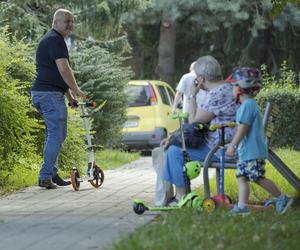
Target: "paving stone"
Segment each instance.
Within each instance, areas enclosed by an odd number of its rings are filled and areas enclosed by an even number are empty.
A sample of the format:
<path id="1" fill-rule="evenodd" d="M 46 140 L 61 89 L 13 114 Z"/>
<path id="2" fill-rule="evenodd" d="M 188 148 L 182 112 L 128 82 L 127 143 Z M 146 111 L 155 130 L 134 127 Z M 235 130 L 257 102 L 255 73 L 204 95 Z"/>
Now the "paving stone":
<path id="1" fill-rule="evenodd" d="M 31 187 L 13 194 L 0 198 L 0 249 L 7 250 L 44 249 L 42 250 L 65 249 L 79 250 L 86 249 L 101 249 L 108 247 L 115 241 L 135 230 L 139 226 L 149 222 L 157 216 L 159 212 L 146 213 L 141 216 L 135 214 L 132 209 L 132 201 L 136 198 L 144 199 L 147 203 L 153 203 L 156 174 L 153 169 L 151 157 L 141 157 L 140 159 L 115 170 L 105 170 L 105 178 L 103 186 L 97 189 L 93 188 L 85 179 L 81 184 L 80 191 L 74 192 L 71 186 L 63 187 L 53 190 L 47 190 L 36 187 Z M 196 181 L 191 183 L 193 187 L 201 184 L 202 177 L 198 177 Z"/>

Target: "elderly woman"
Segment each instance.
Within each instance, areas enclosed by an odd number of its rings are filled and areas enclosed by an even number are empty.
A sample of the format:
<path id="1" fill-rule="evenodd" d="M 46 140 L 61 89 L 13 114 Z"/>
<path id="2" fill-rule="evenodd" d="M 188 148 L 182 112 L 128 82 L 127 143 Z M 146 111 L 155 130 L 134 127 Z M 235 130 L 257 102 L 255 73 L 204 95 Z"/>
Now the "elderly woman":
<path id="1" fill-rule="evenodd" d="M 189 99 L 189 122 L 193 122 L 208 123 L 212 124 L 216 123 L 220 124 L 229 122 L 235 120 L 235 114 L 238 107 L 233 96 L 231 84 L 226 83 L 223 81 L 221 69 L 220 65 L 216 59 L 211 56 L 203 56 L 198 59 L 194 66 L 194 70 L 197 76 L 191 91 L 192 94 Z M 164 165 L 163 179 L 176 185 L 176 199 L 179 200 L 185 193 L 182 167 L 184 163 L 181 148 L 173 145 L 167 149 L 167 156 Z M 189 155 L 191 160 L 196 160 L 203 161 L 210 150 L 214 145 L 218 143 L 218 131 L 206 133 L 204 142 L 199 148 L 193 149 L 187 149 Z M 205 102 L 200 105 L 200 108 L 197 109 L 196 100 L 196 96 L 200 88 L 208 92 Z M 234 129 L 226 129 L 225 139 L 228 141 L 233 137 Z M 213 156 L 213 160 L 218 160 L 217 156 Z M 167 145 L 168 141 L 165 142 Z"/>

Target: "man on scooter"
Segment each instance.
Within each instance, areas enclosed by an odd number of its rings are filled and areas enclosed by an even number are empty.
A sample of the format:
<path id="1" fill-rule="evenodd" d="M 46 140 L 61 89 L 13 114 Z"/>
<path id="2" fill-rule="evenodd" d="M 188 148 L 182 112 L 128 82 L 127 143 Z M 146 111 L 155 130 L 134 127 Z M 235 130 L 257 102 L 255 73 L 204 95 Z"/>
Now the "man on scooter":
<path id="1" fill-rule="evenodd" d="M 65 181 L 58 175 L 57 158 L 67 134 L 67 109 L 65 102 L 64 95 L 66 95 L 69 103 L 73 106 L 77 100 L 72 96 L 74 94 L 84 99 L 86 98 L 85 93 L 78 87 L 71 68 L 69 64 L 69 56 L 67 47 L 64 39 L 71 34 L 73 27 L 73 15 L 70 11 L 63 9 L 59 9 L 54 14 L 52 28 L 43 36 L 38 45 L 36 53 L 36 76 L 31 91 L 33 104 L 37 109 L 45 122 L 46 130 L 46 139 L 44 149 L 44 160 L 39 175 L 38 185 L 47 189 L 56 189 L 57 185 L 62 186 L 70 185 L 70 181 Z"/>

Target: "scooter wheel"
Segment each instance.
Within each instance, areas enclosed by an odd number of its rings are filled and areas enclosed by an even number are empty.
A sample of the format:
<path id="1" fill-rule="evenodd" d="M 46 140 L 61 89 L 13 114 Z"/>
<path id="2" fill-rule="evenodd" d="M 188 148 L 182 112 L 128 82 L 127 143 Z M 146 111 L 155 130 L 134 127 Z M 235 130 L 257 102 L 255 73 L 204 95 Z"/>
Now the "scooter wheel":
<path id="1" fill-rule="evenodd" d="M 232 200 L 230 196 L 226 195 L 225 194 L 226 200 L 224 201 L 228 204 L 232 204 Z"/>
<path id="2" fill-rule="evenodd" d="M 80 186 L 80 176 L 78 170 L 75 168 L 74 167 L 71 173 L 71 182 L 74 190 L 77 191 L 79 190 Z"/>
<path id="3" fill-rule="evenodd" d="M 216 207 L 216 205 L 214 201 L 212 199 L 208 198 L 206 200 L 205 198 L 202 205 L 204 210 L 204 211 L 210 213 L 214 211 Z"/>
<path id="4" fill-rule="evenodd" d="M 93 179 L 89 181 L 92 186 L 96 188 L 100 187 L 103 184 L 104 180 L 104 172 L 96 165 L 94 165 L 93 168 Z"/>
<path id="5" fill-rule="evenodd" d="M 140 215 L 144 213 L 147 209 L 146 208 L 143 204 L 139 203 L 134 203 L 133 205 L 133 209 L 136 214 Z"/>

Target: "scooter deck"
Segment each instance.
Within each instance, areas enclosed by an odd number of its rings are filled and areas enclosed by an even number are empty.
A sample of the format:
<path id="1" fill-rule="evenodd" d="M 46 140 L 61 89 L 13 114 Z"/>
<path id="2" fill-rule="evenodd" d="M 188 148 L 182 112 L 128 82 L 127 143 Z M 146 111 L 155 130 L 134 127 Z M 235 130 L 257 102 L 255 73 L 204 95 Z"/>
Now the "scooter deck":
<path id="1" fill-rule="evenodd" d="M 250 210 L 253 211 L 269 211 L 274 209 L 274 206 L 271 205 L 265 206 L 258 204 L 249 204 L 247 205 Z M 234 206 L 234 204 L 227 204 L 227 208 L 232 209 Z"/>
<path id="2" fill-rule="evenodd" d="M 217 207 L 224 207 L 228 209 L 232 209 L 234 206 L 235 205 L 231 203 L 231 200 L 229 196 L 222 194 L 220 194 L 210 198 L 215 202 L 215 203 Z M 259 204 L 248 204 L 247 206 L 253 211 L 268 211 L 273 209 L 275 207 L 271 205 L 266 206 Z"/>

